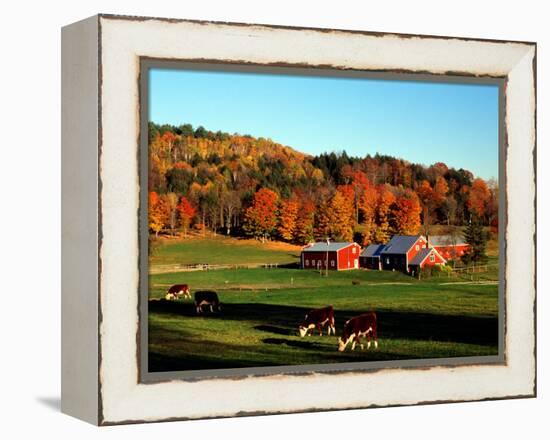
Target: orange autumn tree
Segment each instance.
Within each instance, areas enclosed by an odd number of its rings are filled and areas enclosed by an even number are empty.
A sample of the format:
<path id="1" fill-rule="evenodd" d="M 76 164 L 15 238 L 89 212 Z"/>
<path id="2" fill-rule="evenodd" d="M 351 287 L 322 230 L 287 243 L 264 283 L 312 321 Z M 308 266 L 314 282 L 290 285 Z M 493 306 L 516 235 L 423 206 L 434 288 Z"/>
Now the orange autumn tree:
<path id="1" fill-rule="evenodd" d="M 423 180 L 420 185 L 417 189 L 417 193 L 422 205 L 422 220 L 424 227 L 424 233 L 427 233 L 431 222 L 431 215 L 434 208 L 434 191 L 428 180 Z"/>
<path id="2" fill-rule="evenodd" d="M 186 197 L 182 196 L 176 208 L 179 216 L 180 222 L 184 236 L 185 237 L 193 219 L 196 215 L 197 211 L 189 201 Z"/>
<path id="3" fill-rule="evenodd" d="M 480 219 L 482 219 L 485 213 L 487 205 L 491 196 L 490 191 L 485 181 L 480 178 L 476 178 L 472 183 L 467 202 L 467 206 L 470 212 L 476 216 Z"/>
<path id="4" fill-rule="evenodd" d="M 314 222 L 315 204 L 310 200 L 306 200 L 301 203 L 299 208 L 296 220 L 296 223 L 293 235 L 293 240 L 297 243 L 302 244 L 306 244 L 314 239 Z"/>
<path id="5" fill-rule="evenodd" d="M 292 240 L 294 236 L 297 224 L 298 212 L 299 208 L 299 204 L 297 199 L 293 197 L 293 198 L 286 200 L 282 200 L 280 204 L 279 211 L 279 222 L 277 228 L 277 230 L 281 238 L 288 241 Z"/>
<path id="6" fill-rule="evenodd" d="M 436 180 L 433 190 L 433 200 L 435 205 L 439 207 L 446 199 L 447 194 L 449 190 L 449 187 L 444 177 L 439 176 Z"/>
<path id="7" fill-rule="evenodd" d="M 278 195 L 272 190 L 266 188 L 262 188 L 254 194 L 252 205 L 245 211 L 243 228 L 246 234 L 259 239 L 263 242 L 274 232 L 277 225 L 277 207 Z"/>
<path id="8" fill-rule="evenodd" d="M 380 185 L 379 190 L 379 196 L 376 212 L 378 228 L 375 231 L 374 238 L 377 243 L 387 243 L 391 237 L 391 226 L 392 206 L 395 201 L 395 196 L 391 190 L 390 184 Z"/>
<path id="9" fill-rule="evenodd" d="M 363 193 L 359 201 L 359 210 L 362 216 L 363 236 L 363 245 L 367 245 L 373 242 L 376 229 L 376 210 L 378 202 L 378 192 L 375 187 L 370 184 L 364 186 Z"/>
<path id="10" fill-rule="evenodd" d="M 418 196 L 413 190 L 406 189 L 403 194 L 396 198 L 395 202 L 392 209 L 393 213 L 394 228 L 396 233 L 406 235 L 415 235 L 418 233 L 420 226 L 420 216 L 422 209 Z"/>
<path id="11" fill-rule="evenodd" d="M 366 187 L 368 187 L 370 183 L 367 176 L 364 172 L 353 169 L 349 164 L 342 167 L 341 173 L 342 179 L 347 183 L 338 187 L 344 189 L 353 195 L 354 207 L 354 219 L 357 224 L 359 222 L 360 204 L 360 200 L 364 192 Z"/>
<path id="12" fill-rule="evenodd" d="M 329 200 L 323 199 L 318 205 L 315 211 L 315 217 L 314 221 L 315 225 L 314 233 L 316 238 L 320 240 L 325 240 L 331 237 L 331 217 L 329 211 Z"/>
<path id="13" fill-rule="evenodd" d="M 167 223 L 169 219 L 169 205 L 165 197 L 159 196 L 155 191 L 149 193 L 148 221 L 149 225 L 149 229 L 153 231 L 157 237 L 159 233 Z"/>

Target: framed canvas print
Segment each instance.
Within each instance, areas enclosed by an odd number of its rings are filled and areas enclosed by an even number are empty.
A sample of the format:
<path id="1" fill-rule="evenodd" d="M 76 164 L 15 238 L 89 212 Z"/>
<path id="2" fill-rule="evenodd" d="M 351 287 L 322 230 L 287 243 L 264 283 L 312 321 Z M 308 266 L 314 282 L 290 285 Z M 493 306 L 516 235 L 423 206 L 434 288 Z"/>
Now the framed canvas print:
<path id="1" fill-rule="evenodd" d="M 62 320 L 62 411 L 98 425 L 528 397 L 536 396 L 535 273 L 536 45 L 532 43 L 101 15 L 64 27 L 62 34 Z"/>

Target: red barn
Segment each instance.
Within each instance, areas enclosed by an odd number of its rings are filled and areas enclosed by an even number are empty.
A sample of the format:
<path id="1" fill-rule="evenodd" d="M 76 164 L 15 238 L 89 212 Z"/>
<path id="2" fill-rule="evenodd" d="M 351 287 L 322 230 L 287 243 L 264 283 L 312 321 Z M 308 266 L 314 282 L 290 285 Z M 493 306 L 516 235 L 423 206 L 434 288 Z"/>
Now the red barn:
<path id="1" fill-rule="evenodd" d="M 317 242 L 304 248 L 301 254 L 301 267 L 304 269 L 326 269 L 328 264 L 328 269 L 333 270 L 346 270 L 359 268 L 359 256 L 361 248 L 357 243 L 351 242 L 337 242 L 331 243 L 321 242 Z"/>
<path id="2" fill-rule="evenodd" d="M 428 239 L 429 246 L 435 248 L 440 255 L 447 260 L 456 260 L 461 258 L 465 254 L 466 254 L 469 248 L 469 244 L 465 242 L 464 238 L 463 236 L 441 235 L 436 236 L 429 236 Z"/>
<path id="3" fill-rule="evenodd" d="M 409 267 L 413 274 L 417 274 L 420 269 L 427 266 L 444 265 L 446 261 L 438 252 L 435 248 L 423 248 L 417 253 L 409 263 Z"/>
<path id="4" fill-rule="evenodd" d="M 421 268 L 427 265 L 445 264 L 446 260 L 434 248 L 430 247 L 425 237 L 421 235 L 410 236 L 404 235 L 395 235 L 380 252 L 381 263 L 384 270 L 398 270 L 407 273 L 416 273 Z"/>
<path id="5" fill-rule="evenodd" d="M 396 270 L 408 273 L 410 272 L 409 264 L 419 252 L 427 247 L 427 241 L 423 235 L 394 235 L 391 239 L 380 252 L 380 256 L 382 261 L 382 266 L 384 270 Z"/>

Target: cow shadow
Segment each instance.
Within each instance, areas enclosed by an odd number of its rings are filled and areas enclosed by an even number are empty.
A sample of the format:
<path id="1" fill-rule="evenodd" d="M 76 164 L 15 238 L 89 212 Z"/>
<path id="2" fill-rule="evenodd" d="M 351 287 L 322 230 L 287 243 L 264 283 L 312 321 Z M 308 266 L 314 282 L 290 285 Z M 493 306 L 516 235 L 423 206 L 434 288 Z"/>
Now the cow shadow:
<path id="1" fill-rule="evenodd" d="M 287 328 L 285 328 L 269 325 L 258 325 L 253 327 L 255 328 L 253 329 L 272 334 L 275 334 L 285 336 L 295 336 L 296 334 L 296 330 L 292 331 Z"/>
<path id="2" fill-rule="evenodd" d="M 319 350 L 321 344 L 314 343 L 307 341 L 298 340 L 281 338 L 262 338 L 262 343 L 274 345 L 285 345 L 294 348 Z"/>
<path id="3" fill-rule="evenodd" d="M 193 301 L 188 299 L 169 300 L 161 299 L 153 299 L 148 301 L 148 311 L 151 313 L 167 314 L 171 314 L 183 316 L 197 316 L 196 309 Z M 204 311 L 208 310 L 205 306 Z M 208 311 L 209 315 L 211 313 Z"/>

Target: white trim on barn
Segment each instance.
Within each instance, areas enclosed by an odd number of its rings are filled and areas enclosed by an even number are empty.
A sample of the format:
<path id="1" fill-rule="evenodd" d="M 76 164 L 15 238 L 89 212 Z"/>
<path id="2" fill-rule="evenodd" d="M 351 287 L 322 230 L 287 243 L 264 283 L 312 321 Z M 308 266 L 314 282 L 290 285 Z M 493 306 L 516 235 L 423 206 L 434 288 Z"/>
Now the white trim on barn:
<path id="1" fill-rule="evenodd" d="M 422 260 L 417 264 L 414 265 L 417 266 L 421 266 L 424 262 L 432 253 L 432 252 L 437 254 L 441 259 L 444 262 L 440 263 L 434 263 L 439 265 L 448 263 L 447 262 L 447 260 L 441 256 L 441 255 L 436 249 L 432 247 L 433 248 L 427 248 L 430 250 Z"/>

